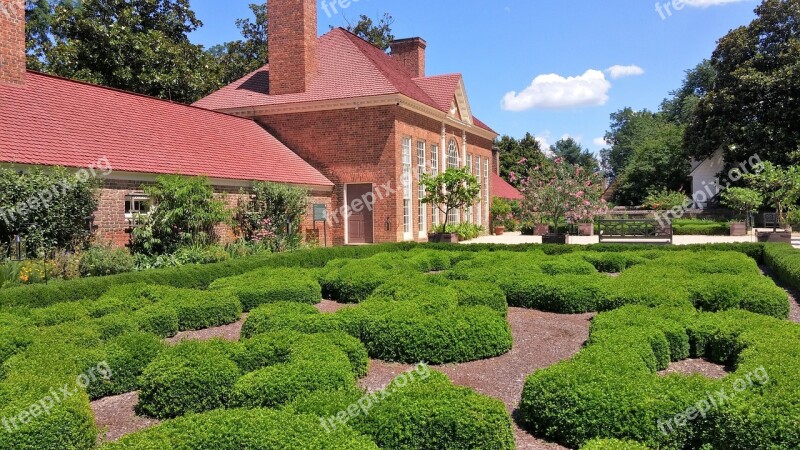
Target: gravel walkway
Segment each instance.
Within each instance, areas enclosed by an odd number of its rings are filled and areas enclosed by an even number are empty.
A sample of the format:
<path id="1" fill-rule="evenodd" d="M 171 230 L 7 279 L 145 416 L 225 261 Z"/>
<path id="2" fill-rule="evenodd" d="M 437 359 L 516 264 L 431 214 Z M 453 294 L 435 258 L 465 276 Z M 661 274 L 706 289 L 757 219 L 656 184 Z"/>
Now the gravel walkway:
<path id="1" fill-rule="evenodd" d="M 764 275 L 772 278 L 777 285 L 787 291 L 789 299 L 790 311 L 789 316 L 789 320 L 795 323 L 800 323 L 800 306 L 797 301 L 800 301 L 800 293 L 794 288 L 783 283 L 777 276 L 771 268 L 766 265 L 760 265 L 759 268 Z"/>
<path id="2" fill-rule="evenodd" d="M 470 387 L 481 393 L 502 400 L 510 413 L 515 414 L 520 398 L 525 377 L 536 370 L 550 366 L 562 360 L 567 359 L 579 351 L 588 337 L 589 325 L 593 314 L 569 315 L 562 315 L 518 308 L 510 308 L 508 316 L 514 339 L 514 345 L 510 353 L 495 358 L 460 364 L 453 364 L 433 367 L 434 369 L 446 373 L 456 384 Z M 365 389 L 373 391 L 383 388 L 395 377 L 404 371 L 411 369 L 411 365 L 395 364 L 372 360 L 370 366 L 369 374 L 358 383 Z M 514 424 L 517 449 L 538 450 L 564 449 L 564 447 L 537 439 Z"/>
<path id="3" fill-rule="evenodd" d="M 165 339 L 171 346 L 185 340 L 209 340 L 215 338 L 221 338 L 226 340 L 237 341 L 240 339 L 242 327 L 247 317 L 247 313 L 242 315 L 239 321 L 228 325 L 200 330 L 186 331 L 178 333 L 175 337 Z"/>
<path id="4" fill-rule="evenodd" d="M 113 442 L 126 435 L 159 424 L 159 420 L 142 417 L 135 414 L 134 409 L 138 402 L 139 397 L 137 391 L 116 396 L 109 397 L 95 401 L 90 404 L 92 410 L 95 416 L 96 423 L 101 432 L 98 438 L 98 442 Z"/>
<path id="5" fill-rule="evenodd" d="M 712 379 L 720 379 L 724 377 L 728 374 L 727 368 L 721 365 L 701 359 L 688 359 L 671 363 L 668 368 L 657 373 L 660 375 L 677 374 L 688 375 L 699 374 Z"/>

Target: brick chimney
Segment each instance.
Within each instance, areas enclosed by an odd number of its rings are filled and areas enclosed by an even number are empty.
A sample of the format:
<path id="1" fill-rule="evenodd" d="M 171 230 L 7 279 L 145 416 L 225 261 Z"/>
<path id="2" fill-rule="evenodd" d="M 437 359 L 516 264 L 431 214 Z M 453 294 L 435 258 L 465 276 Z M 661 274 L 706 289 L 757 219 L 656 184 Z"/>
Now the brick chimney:
<path id="1" fill-rule="evenodd" d="M 317 61 L 317 11 L 316 0 L 268 0 L 269 77 L 269 90 L 271 95 L 279 95 L 305 92 L 316 77 L 318 72 Z"/>
<path id="2" fill-rule="evenodd" d="M 0 0 L 0 83 L 21 85 L 25 83 L 26 64 L 25 21 L 25 0 Z"/>
<path id="3" fill-rule="evenodd" d="M 425 52 L 427 45 L 426 41 L 419 37 L 396 40 L 390 43 L 392 58 L 399 62 L 411 73 L 413 77 L 425 77 L 425 65 L 426 59 Z"/>

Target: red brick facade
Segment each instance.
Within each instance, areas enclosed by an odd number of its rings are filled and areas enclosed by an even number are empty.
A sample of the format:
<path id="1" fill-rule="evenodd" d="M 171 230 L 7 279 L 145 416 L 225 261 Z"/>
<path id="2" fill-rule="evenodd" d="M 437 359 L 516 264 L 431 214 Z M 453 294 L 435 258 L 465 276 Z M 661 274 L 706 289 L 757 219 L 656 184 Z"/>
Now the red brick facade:
<path id="1" fill-rule="evenodd" d="M 17 84 L 24 84 L 26 68 L 25 41 L 25 27 L 24 0 L 0 0 L 0 83 Z"/>
<path id="2" fill-rule="evenodd" d="M 261 116 L 256 119 L 272 134 L 296 152 L 335 184 L 331 202 L 329 227 L 334 246 L 349 243 L 346 234 L 345 191 L 347 184 L 372 184 L 376 200 L 373 210 L 373 239 L 375 243 L 427 239 L 427 231 L 432 230 L 434 213 L 430 205 L 425 207 L 425 224 L 421 232 L 419 227 L 418 156 L 418 143 L 424 143 L 425 155 L 425 173 L 431 173 L 431 148 L 438 147 L 438 169 L 440 173 L 447 168 L 446 150 L 450 140 L 455 140 L 458 151 L 460 164 L 464 166 L 464 130 L 451 125 L 445 126 L 445 143 L 443 147 L 443 123 L 398 106 L 382 106 L 356 109 L 323 111 Z M 486 180 L 484 167 L 492 160 L 492 141 L 467 132 L 466 154 L 472 158 L 480 158 L 481 173 L 477 174 L 485 195 Z M 404 138 L 411 138 L 411 172 L 413 176 L 410 206 L 410 235 L 405 232 L 404 221 L 403 171 L 402 156 Z M 473 207 L 472 222 L 486 224 L 487 209 L 485 201 L 482 197 L 480 210 L 477 204 Z M 473 164 L 473 173 L 477 172 L 477 164 Z M 354 199 L 347 199 L 351 207 Z"/>
<path id="3" fill-rule="evenodd" d="M 305 92 L 317 75 L 317 11 L 315 0 L 270 0 L 268 11 L 268 30 L 270 46 L 269 60 L 270 64 L 269 89 L 274 95 L 292 94 Z"/>

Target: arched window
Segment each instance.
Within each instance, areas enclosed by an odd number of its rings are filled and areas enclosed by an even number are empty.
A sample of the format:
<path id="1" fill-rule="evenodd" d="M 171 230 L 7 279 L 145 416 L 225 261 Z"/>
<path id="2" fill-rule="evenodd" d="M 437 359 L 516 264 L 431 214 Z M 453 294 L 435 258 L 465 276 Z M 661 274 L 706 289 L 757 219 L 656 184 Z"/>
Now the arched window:
<path id="1" fill-rule="evenodd" d="M 458 146 L 455 139 L 451 139 L 448 146 L 448 168 L 459 168 L 459 155 Z"/>

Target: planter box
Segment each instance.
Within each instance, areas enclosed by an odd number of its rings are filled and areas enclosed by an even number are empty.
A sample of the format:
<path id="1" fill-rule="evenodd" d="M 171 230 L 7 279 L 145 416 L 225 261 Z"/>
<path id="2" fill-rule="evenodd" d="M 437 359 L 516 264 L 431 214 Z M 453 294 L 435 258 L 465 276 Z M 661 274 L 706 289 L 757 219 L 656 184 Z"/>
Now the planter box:
<path id="1" fill-rule="evenodd" d="M 543 236 L 548 234 L 549 232 L 549 225 L 541 224 L 539 224 L 534 226 L 534 235 L 537 236 Z"/>
<path id="2" fill-rule="evenodd" d="M 758 242 L 786 243 L 791 244 L 792 242 L 792 233 L 784 231 L 779 231 L 777 232 L 760 232 L 757 234 Z"/>
<path id="3" fill-rule="evenodd" d="M 503 226 L 498 226 L 494 228 L 494 234 L 498 236 L 499 236 L 503 235 L 505 231 L 505 227 Z"/>
<path id="4" fill-rule="evenodd" d="M 550 233 L 542 235 L 542 244 L 566 244 L 567 236 L 566 234 L 548 234 Z"/>
<path id="5" fill-rule="evenodd" d="M 428 235 L 428 243 L 458 243 L 459 239 L 458 234 L 454 233 L 434 233 Z"/>
<path id="6" fill-rule="evenodd" d="M 747 228 L 746 223 L 742 222 L 732 223 L 730 226 L 730 236 L 747 236 Z"/>
<path id="7" fill-rule="evenodd" d="M 578 226 L 578 235 L 581 236 L 593 236 L 594 234 L 594 224 L 592 223 L 579 223 Z"/>

